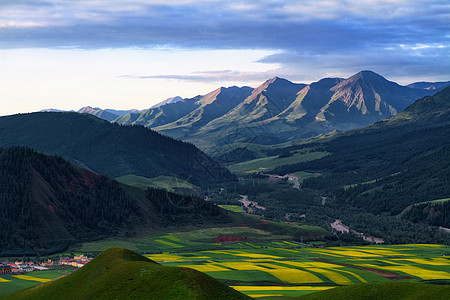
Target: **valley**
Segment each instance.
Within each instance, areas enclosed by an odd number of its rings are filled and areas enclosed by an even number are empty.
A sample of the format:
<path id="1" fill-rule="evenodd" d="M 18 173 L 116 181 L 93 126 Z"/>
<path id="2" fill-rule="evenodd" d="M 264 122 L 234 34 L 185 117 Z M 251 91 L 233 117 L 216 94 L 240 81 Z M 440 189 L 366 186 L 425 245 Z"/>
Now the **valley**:
<path id="1" fill-rule="evenodd" d="M 118 295 L 118 290 L 109 290 L 101 278 L 120 278 L 106 266 L 112 262 L 130 270 L 132 285 L 117 281 L 126 290 L 133 286 L 133 293 L 157 293 L 158 289 L 141 286 L 152 277 L 141 277 L 139 270 L 154 274 L 167 272 L 187 284 L 180 295 L 216 295 L 224 292 L 237 298 L 284 299 L 325 295 L 328 290 L 345 291 L 347 287 L 371 289 L 372 285 L 407 284 L 426 286 L 430 293 L 444 293 L 450 280 L 450 235 L 444 229 L 450 227 L 448 217 L 448 156 L 450 87 L 432 96 L 425 96 L 394 115 L 366 126 L 346 131 L 331 131 L 303 139 L 285 139 L 279 144 L 252 130 L 257 139 L 236 141 L 208 149 L 221 164 L 192 144 L 176 140 L 139 125 L 118 125 L 84 113 L 46 112 L 0 117 L 0 145 L 1 185 L 0 198 L 3 212 L 1 255 L 7 262 L 26 257 L 34 261 L 80 255 L 97 258 L 75 271 L 54 269 L 27 273 L 0 275 L 0 297 L 44 298 L 50 293 L 61 293 L 61 286 L 94 285 L 101 295 Z M 295 90 L 307 88 L 275 78 L 256 91 L 238 88 L 221 89 L 198 99 L 202 113 L 196 112 L 176 125 L 201 128 L 206 122 L 202 117 L 228 109 L 208 111 L 205 107 L 227 95 L 235 97 L 236 105 L 244 94 L 249 105 L 255 99 L 280 99 L 297 95 Z M 378 75 L 363 72 L 349 81 L 382 80 Z M 91 289 L 71 289 L 72 295 L 91 297 Z M 157 109 L 184 102 L 178 99 L 175 103 L 160 105 Z M 106 272 L 97 280 L 91 274 Z M 197 286 L 197 280 L 210 283 Z M 56 274 L 66 275 L 55 281 Z M 34 289 L 24 289 L 45 282 Z M 285 94 L 274 96 L 281 89 Z"/>

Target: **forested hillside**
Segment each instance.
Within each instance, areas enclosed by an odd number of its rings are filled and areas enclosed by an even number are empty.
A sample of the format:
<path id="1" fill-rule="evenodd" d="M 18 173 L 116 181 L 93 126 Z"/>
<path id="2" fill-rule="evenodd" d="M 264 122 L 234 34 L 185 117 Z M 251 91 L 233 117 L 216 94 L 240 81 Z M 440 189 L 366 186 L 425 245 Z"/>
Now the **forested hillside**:
<path id="1" fill-rule="evenodd" d="M 59 155 L 75 164 L 111 178 L 132 174 L 149 178 L 164 175 L 179 177 L 199 186 L 205 187 L 209 184 L 218 181 L 234 180 L 234 176 L 227 170 L 191 144 L 178 141 L 141 126 L 122 126 L 108 122 L 87 114 L 69 113 L 31 113 L 0 117 L 0 146 L 7 147 L 17 145 L 24 145 L 45 153 Z"/>
<path id="2" fill-rule="evenodd" d="M 61 251 L 71 243 L 102 238 L 113 235 L 132 235 L 138 227 L 157 228 L 161 226 L 188 224 L 204 224 L 210 222 L 226 222 L 230 220 L 223 210 L 199 198 L 178 195 L 162 190 L 149 189 L 145 191 L 122 185 L 113 180 L 74 166 L 60 157 L 45 155 L 24 147 L 15 147 L 0 150 L 0 240 L 0 255 L 13 255 L 38 254 Z"/>

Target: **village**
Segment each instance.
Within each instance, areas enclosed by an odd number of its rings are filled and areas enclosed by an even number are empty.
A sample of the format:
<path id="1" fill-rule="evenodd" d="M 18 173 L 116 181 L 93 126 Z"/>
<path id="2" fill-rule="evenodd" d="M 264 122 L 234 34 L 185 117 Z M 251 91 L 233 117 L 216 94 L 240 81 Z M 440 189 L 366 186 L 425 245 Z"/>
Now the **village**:
<path id="1" fill-rule="evenodd" d="M 45 261 L 40 263 L 36 263 L 29 261 L 17 261 L 13 262 L 5 261 L 0 264 L 0 274 L 15 273 L 23 273 L 30 272 L 38 270 L 47 270 L 52 269 L 59 266 L 71 266 L 75 268 L 80 268 L 93 259 L 84 255 L 74 255 L 73 258 L 67 257 L 62 257 L 57 260 L 53 260 L 49 259 Z"/>

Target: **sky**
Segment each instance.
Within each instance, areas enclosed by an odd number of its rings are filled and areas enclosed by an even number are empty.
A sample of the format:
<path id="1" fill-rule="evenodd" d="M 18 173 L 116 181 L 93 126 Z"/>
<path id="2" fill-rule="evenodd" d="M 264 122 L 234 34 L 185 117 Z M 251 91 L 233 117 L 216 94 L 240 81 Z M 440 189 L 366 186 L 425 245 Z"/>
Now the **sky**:
<path id="1" fill-rule="evenodd" d="M 145 109 L 169 97 L 178 96 L 185 98 L 207 93 L 221 86 L 244 85 L 255 87 L 273 76 L 283 77 L 294 82 L 309 83 L 325 77 L 348 77 L 362 70 L 372 70 L 389 79 L 405 85 L 417 81 L 450 81 L 450 1 L 356 0 L 309 0 L 305 1 L 275 0 L 244 1 L 224 0 L 132 0 L 126 1 L 74 0 L 0 0 L 0 116 L 52 108 L 70 110 L 89 105 L 95 107 L 121 109 Z"/>

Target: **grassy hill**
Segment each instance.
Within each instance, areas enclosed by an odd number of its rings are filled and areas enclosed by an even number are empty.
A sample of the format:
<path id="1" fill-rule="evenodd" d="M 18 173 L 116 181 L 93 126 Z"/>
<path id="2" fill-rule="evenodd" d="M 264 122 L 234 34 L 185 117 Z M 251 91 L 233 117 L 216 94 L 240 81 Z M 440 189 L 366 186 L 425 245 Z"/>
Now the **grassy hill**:
<path id="1" fill-rule="evenodd" d="M 448 299 L 450 292 L 450 286 L 446 285 L 435 285 L 418 283 L 402 282 L 382 282 L 378 283 L 368 283 L 358 284 L 336 288 L 318 292 L 295 298 L 293 299 L 304 300 L 328 300 L 339 299 L 365 300 L 378 299 L 403 300 L 426 299 L 441 300 Z"/>
<path id="2" fill-rule="evenodd" d="M 205 274 L 188 268 L 170 267 L 162 266 L 144 257 L 129 250 L 121 248 L 110 248 L 83 267 L 72 274 L 50 282 L 4 296 L 2 299 L 12 299 L 16 300 L 27 299 L 137 299 L 251 299 Z"/>
<path id="3" fill-rule="evenodd" d="M 214 182 L 234 179 L 231 173 L 198 149 L 194 145 L 178 141 L 141 126 L 122 126 L 105 121 L 88 114 L 68 113 L 31 113 L 0 117 L 0 147 L 6 147 L 18 145 L 31 147 L 41 152 L 61 156 L 75 164 L 111 178 L 132 174 L 149 178 L 165 175 L 182 178 L 193 184 L 204 187 Z"/>

